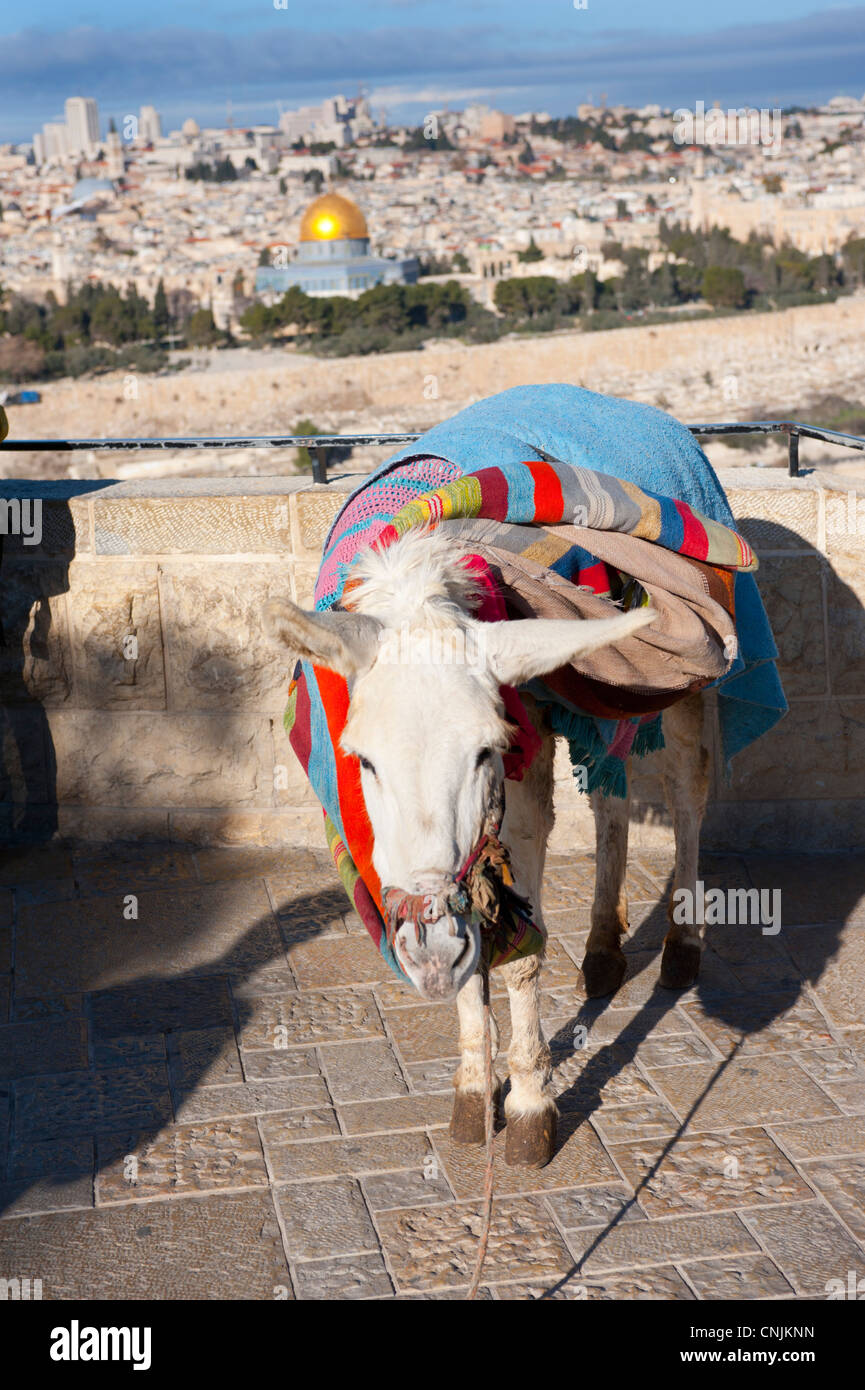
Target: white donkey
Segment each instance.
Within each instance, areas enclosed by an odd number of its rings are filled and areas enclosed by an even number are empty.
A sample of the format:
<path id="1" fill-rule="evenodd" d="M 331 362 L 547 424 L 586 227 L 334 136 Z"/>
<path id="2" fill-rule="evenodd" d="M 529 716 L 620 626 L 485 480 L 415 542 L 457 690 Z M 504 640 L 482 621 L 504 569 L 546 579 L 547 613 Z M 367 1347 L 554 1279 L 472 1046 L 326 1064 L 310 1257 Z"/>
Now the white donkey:
<path id="1" fill-rule="evenodd" d="M 472 579 L 454 548 L 438 532 L 412 532 L 385 550 L 369 549 L 351 571 L 362 581 L 352 593 L 352 612 L 310 613 L 288 603 L 271 603 L 264 612 L 267 631 L 280 646 L 341 674 L 350 686 L 350 707 L 341 747 L 360 761 L 362 790 L 374 835 L 374 866 L 381 883 L 415 894 L 446 892 L 473 850 L 504 783 L 505 811 L 500 838 L 509 851 L 516 890 L 530 901 L 539 927 L 546 843 L 553 824 L 553 738 L 529 696 L 525 703 L 542 737 L 542 748 L 521 782 L 504 779 L 502 755 L 510 740 L 498 685 L 519 686 L 601 646 L 620 640 L 653 618 L 650 609 L 596 621 L 530 619 L 489 624 L 474 619 Z M 428 925 L 420 940 L 409 922 L 400 926 L 393 943 L 403 968 L 424 998 L 439 1000 L 456 994 L 460 1028 L 460 1053 L 451 1134 L 458 1143 L 484 1142 L 483 1012 L 479 930 L 460 916 L 445 915 Z M 511 1005 L 512 1040 L 508 1053 L 510 1090 L 506 1098 L 506 1162 L 541 1167 L 553 1156 L 557 1111 L 549 1090 L 552 1059 L 539 1022 L 539 978 L 543 958 L 531 955 L 501 967 Z M 620 985 L 626 969 L 620 941 L 628 926 L 625 881 L 629 811 L 627 800 L 593 797 L 597 834 L 596 888 L 583 971 L 588 996 L 611 995 Z M 707 791 L 707 754 L 702 748 L 700 699 L 694 696 L 671 707 L 663 716 L 667 748 L 660 756 L 677 839 L 674 887 L 695 887 L 699 832 Z M 699 928 L 670 924 L 661 967 L 661 983 L 679 989 L 694 982 L 700 958 Z M 468 652 L 470 660 L 436 659 L 443 650 Z"/>

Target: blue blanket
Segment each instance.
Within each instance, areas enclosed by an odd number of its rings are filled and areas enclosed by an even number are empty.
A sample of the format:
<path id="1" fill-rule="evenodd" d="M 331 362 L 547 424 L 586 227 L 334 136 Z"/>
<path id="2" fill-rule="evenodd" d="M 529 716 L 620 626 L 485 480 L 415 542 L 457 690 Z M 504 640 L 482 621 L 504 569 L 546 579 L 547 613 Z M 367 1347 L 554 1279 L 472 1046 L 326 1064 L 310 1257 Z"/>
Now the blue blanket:
<path id="1" fill-rule="evenodd" d="M 657 408 L 563 384 L 519 386 L 475 403 L 397 452 L 371 475 L 376 479 L 400 463 L 415 457 L 439 457 L 468 471 L 513 462 L 547 459 L 578 465 L 628 481 L 647 491 L 684 501 L 709 517 L 736 529 L 729 504 L 708 458 L 686 426 Z M 775 664 L 778 653 L 754 575 L 738 572 L 735 590 L 738 654 L 729 672 L 717 682 L 721 748 L 725 770 L 734 756 L 777 723 L 788 708 Z M 366 478 L 352 497 L 369 485 Z"/>

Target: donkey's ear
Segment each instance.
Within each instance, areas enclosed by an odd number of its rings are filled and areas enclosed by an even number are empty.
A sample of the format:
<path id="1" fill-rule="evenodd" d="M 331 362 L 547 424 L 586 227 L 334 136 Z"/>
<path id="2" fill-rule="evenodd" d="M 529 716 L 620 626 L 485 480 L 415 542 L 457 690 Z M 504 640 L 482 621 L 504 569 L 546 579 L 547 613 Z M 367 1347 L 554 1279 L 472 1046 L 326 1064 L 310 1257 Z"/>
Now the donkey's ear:
<path id="1" fill-rule="evenodd" d="M 642 608 L 632 612 L 607 619 L 591 620 L 528 619 L 482 625 L 484 647 L 489 665 L 501 684 L 518 685 L 563 667 L 579 656 L 587 654 L 605 645 L 615 644 L 654 620 L 656 613 L 651 609 Z"/>
<path id="2" fill-rule="evenodd" d="M 265 605 L 262 615 L 265 632 L 275 645 L 285 647 L 316 664 L 333 670 L 348 680 L 359 676 L 372 665 L 380 646 L 381 624 L 372 617 L 346 612 L 311 612 L 303 610 L 289 601 L 271 601 Z"/>

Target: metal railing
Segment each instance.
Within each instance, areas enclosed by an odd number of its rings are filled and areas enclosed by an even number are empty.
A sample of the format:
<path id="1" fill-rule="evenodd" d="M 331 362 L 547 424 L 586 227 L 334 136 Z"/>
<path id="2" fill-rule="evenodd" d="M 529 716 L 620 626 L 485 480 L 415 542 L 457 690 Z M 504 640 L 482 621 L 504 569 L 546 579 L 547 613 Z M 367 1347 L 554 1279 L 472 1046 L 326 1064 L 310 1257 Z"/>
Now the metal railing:
<path id="1" fill-rule="evenodd" d="M 364 446 L 395 445 L 415 442 L 423 436 L 417 432 L 404 433 L 369 433 L 345 435 L 204 437 L 115 438 L 91 439 L 25 440 L 7 439 L 0 443 L 0 452 L 159 450 L 263 448 L 306 447 L 313 456 L 313 480 L 317 483 L 327 484 L 328 455 L 332 451 Z M 695 435 L 704 437 L 737 434 L 786 434 L 788 438 L 788 472 L 791 477 L 799 476 L 799 437 L 810 438 L 865 452 L 865 438 L 847 434 L 797 421 L 746 421 L 739 422 L 694 424 L 687 427 Z"/>

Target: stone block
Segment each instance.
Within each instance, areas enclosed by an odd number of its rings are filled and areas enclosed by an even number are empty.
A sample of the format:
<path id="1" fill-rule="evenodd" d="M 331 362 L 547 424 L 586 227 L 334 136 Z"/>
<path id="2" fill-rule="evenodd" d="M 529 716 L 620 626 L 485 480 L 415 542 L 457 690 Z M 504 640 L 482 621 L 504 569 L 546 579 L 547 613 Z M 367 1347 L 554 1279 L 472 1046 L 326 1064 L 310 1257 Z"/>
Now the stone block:
<path id="1" fill-rule="evenodd" d="M 282 717 L 295 658 L 289 653 L 278 650 L 268 639 L 262 627 L 261 612 L 267 600 L 291 597 L 289 565 L 225 561 L 218 564 L 166 564 L 162 569 L 160 581 L 167 659 L 169 666 L 170 705 L 174 709 L 266 710 Z"/>
<path id="2" fill-rule="evenodd" d="M 71 566 L 68 603 L 75 681 L 75 705 L 80 709 L 128 707 L 138 710 L 156 710 L 165 708 L 165 677 L 156 566 L 152 564 L 84 563 Z"/>

